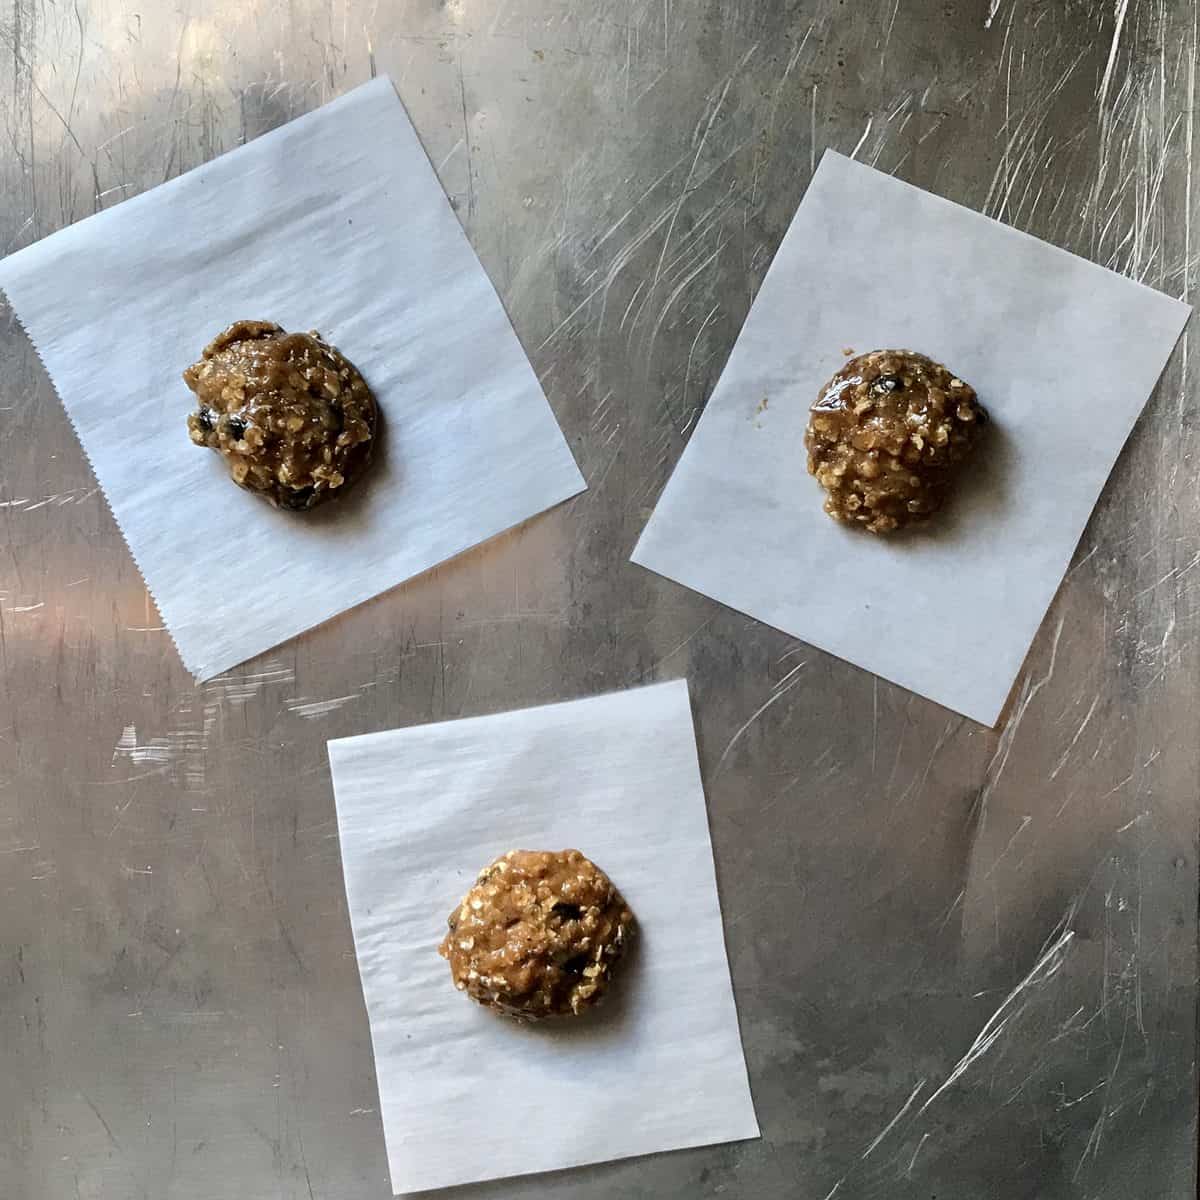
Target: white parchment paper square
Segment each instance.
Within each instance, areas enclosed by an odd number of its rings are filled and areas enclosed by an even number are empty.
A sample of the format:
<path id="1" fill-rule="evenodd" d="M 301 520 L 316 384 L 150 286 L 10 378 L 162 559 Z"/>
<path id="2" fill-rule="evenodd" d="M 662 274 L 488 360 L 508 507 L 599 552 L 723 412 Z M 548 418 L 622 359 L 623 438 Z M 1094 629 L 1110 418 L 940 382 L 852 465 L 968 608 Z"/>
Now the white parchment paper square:
<path id="1" fill-rule="evenodd" d="M 687 685 L 679 681 L 578 701 L 329 742 L 346 889 L 373 1043 L 393 1191 L 400 1193 L 758 1136 L 731 987 Z M 448 916 L 481 868 L 508 848 L 561 849 L 579 847 L 611 876 L 640 920 L 637 948 L 604 1007 L 577 1022 L 527 1027 L 485 1011 L 454 990 L 446 963 L 435 953 Z M 488 1114 L 468 1124 L 485 1102 Z"/>
<path id="2" fill-rule="evenodd" d="M 390 81 L 383 77 L 173 181 L 64 230 L 0 262 L 0 283 L 40 352 L 129 546 L 190 671 L 205 679 L 406 580 L 577 493 L 585 486 L 506 314 L 454 215 Z M 233 486 L 218 455 L 192 447 L 185 428 L 192 397 L 179 376 L 218 330 L 240 318 L 271 319 L 291 330 L 317 329 L 359 367 L 378 396 L 385 424 L 378 462 L 347 498 L 310 515 L 282 513 Z"/>
<path id="3" fill-rule="evenodd" d="M 632 557 L 636 562 L 988 725 L 994 724 L 1115 461 L 1191 312 L 1186 305 L 950 202 L 827 151 L 767 274 L 717 387 Z M 811 402 L 844 361 L 843 349 L 907 348 L 929 354 L 973 384 L 995 421 L 971 477 L 936 530 L 890 540 L 838 525 L 822 512 L 823 492 L 806 471 L 803 438 Z"/>

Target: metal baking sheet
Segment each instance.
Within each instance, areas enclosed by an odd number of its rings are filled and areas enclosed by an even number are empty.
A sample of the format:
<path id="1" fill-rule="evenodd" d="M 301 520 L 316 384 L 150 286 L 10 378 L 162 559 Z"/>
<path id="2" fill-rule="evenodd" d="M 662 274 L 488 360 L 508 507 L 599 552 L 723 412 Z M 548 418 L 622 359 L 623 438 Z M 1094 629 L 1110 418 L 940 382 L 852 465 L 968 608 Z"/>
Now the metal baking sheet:
<path id="1" fill-rule="evenodd" d="M 1186 333 L 1110 479 L 1018 681 L 1010 716 L 994 733 L 626 562 L 720 371 L 823 150 L 830 147 L 1183 299 L 1195 293 L 1195 4 L 1034 4 L 1027 0 L 693 3 L 676 0 L 191 0 L 190 4 L 17 0 L 0 10 L 0 250 L 16 249 L 388 72 L 512 320 L 592 490 L 552 513 L 239 669 L 197 687 L 176 656 L 36 356 L 12 320 L 0 322 L 0 1182 L 5 1200 L 206 1200 L 225 1195 L 384 1200 L 389 1182 L 368 1030 L 343 895 L 326 740 L 688 677 L 731 966 L 762 1139 L 481 1186 L 470 1197 L 833 1200 L 1188 1199 L 1195 1193 L 1196 711 L 1200 664 L 1197 358 Z"/>

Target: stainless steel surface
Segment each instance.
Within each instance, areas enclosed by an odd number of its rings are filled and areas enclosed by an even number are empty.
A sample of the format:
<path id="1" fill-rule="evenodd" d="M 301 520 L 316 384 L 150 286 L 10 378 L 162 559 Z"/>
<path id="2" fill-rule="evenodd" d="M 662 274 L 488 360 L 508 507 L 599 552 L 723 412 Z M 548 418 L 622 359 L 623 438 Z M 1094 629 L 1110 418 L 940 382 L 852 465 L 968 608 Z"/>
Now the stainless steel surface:
<path id="1" fill-rule="evenodd" d="M 627 555 L 703 404 L 822 149 L 831 145 L 1181 296 L 1193 292 L 1197 5 L 1180 0 L 849 0 L 239 0 L 5 0 L 0 9 L 0 249 L 11 249 L 178 173 L 382 71 L 391 73 L 591 482 L 589 494 L 205 687 L 184 674 L 29 342 L 7 316 L 0 334 L 0 1195 L 7 1200 L 270 1197 L 376 1200 L 389 1194 L 367 1029 L 346 917 L 324 743 L 334 736 L 530 704 L 686 674 L 691 680 L 735 983 L 763 1140 L 481 1187 L 493 1197 L 1183 1198 L 1194 1194 L 1200 507 L 1195 365 L 1182 345 L 1120 462 L 1019 682 L 1003 731 L 996 735 L 626 563 Z"/>

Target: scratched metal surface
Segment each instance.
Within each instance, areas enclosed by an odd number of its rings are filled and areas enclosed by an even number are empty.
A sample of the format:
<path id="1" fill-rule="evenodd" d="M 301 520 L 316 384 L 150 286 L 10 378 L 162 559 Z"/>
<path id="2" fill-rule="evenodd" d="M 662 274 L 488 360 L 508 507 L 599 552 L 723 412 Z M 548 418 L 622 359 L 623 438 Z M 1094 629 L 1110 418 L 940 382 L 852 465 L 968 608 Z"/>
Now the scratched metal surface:
<path id="1" fill-rule="evenodd" d="M 197 688 L 181 668 L 30 345 L 7 313 L 0 329 L 0 1195 L 7 1200 L 266 1197 L 377 1200 L 388 1193 L 371 1058 L 342 890 L 324 742 L 334 736 L 548 701 L 686 673 L 691 680 L 737 993 L 763 1140 L 481 1187 L 489 1197 L 1183 1198 L 1194 1194 L 1197 835 L 1198 526 L 1196 370 L 1182 345 L 1118 467 L 996 735 L 627 564 L 626 557 L 718 373 L 821 150 L 831 145 L 1181 296 L 1192 292 L 1197 7 L 1182 0 L 906 0 L 725 3 L 678 0 L 5 0 L 0 7 L 0 248 L 12 249 L 238 144 L 381 71 L 390 72 L 546 387 L 592 489 L 570 505 L 213 683 Z"/>

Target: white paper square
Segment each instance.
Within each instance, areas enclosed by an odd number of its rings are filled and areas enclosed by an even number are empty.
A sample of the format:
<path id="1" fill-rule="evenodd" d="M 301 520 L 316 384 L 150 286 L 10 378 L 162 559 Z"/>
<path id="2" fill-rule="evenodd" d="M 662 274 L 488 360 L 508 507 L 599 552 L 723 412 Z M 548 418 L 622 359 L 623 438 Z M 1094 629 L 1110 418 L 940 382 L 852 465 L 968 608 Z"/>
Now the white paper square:
<path id="1" fill-rule="evenodd" d="M 120 527 L 189 670 L 206 679 L 436 565 L 577 493 L 585 485 L 506 315 L 456 219 L 390 81 L 383 77 L 173 181 L 59 232 L 0 263 L 0 283 L 46 364 Z M 192 447 L 185 426 L 193 397 L 179 376 L 218 330 L 240 318 L 271 319 L 291 330 L 317 329 L 359 367 L 379 398 L 385 424 L 378 462 L 347 498 L 309 515 L 283 513 L 233 486 L 218 455 Z"/>
<path id="2" fill-rule="evenodd" d="M 827 151 L 768 273 L 718 385 L 633 555 L 633 561 L 988 725 L 995 724 L 1038 627 L 1059 584 L 1100 492 L 1191 311 L 1186 305 L 950 202 Z M 929 354 L 973 384 L 995 420 L 977 468 L 934 532 L 891 540 L 838 525 L 821 511 L 824 494 L 807 472 L 803 438 L 811 402 L 844 362 L 843 349 L 906 348 Z"/>
<path id="3" fill-rule="evenodd" d="M 678 681 L 590 699 L 329 742 L 347 895 L 371 1030 L 393 1191 L 402 1193 L 758 1136 L 734 1005 L 686 681 Z M 637 949 L 603 1008 L 577 1022 L 527 1027 L 480 1008 L 453 989 L 447 965 L 436 952 L 448 915 L 488 861 L 513 848 L 582 850 L 609 874 L 639 918 Z M 503 1103 L 460 1136 L 480 1102 L 498 1095 Z"/>

